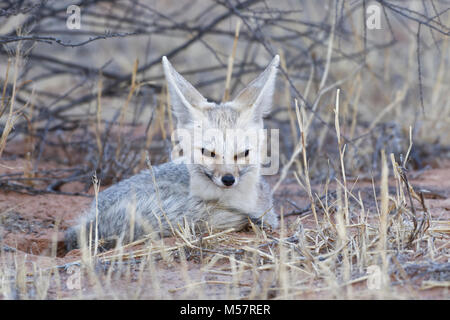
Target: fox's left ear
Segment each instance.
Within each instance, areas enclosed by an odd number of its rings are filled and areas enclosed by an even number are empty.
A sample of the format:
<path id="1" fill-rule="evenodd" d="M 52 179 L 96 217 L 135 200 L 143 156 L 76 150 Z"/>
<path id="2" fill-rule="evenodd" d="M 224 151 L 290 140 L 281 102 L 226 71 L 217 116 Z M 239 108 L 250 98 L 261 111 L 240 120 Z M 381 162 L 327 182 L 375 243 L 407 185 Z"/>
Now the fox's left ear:
<path id="1" fill-rule="evenodd" d="M 202 112 L 205 108 L 213 106 L 197 90 L 174 69 L 168 59 L 164 56 L 162 59 L 163 68 L 167 82 L 171 102 L 173 111 L 177 119 L 179 124 L 185 125 L 193 121 L 193 119 L 200 119 L 202 115 Z"/>
<path id="2" fill-rule="evenodd" d="M 266 69 L 244 89 L 239 94 L 232 102 L 233 107 L 241 111 L 251 110 L 255 120 L 263 119 L 262 118 L 265 114 L 269 113 L 272 106 L 272 103 L 275 86 L 276 75 L 279 62 L 279 57 L 277 54 Z"/>

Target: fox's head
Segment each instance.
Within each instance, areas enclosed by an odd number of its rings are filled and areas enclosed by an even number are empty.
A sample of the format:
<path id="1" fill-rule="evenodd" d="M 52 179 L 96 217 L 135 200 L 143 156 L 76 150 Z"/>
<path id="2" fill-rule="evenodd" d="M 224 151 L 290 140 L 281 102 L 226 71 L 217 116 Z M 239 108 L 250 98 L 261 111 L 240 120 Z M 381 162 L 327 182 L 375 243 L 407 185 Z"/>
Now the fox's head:
<path id="1" fill-rule="evenodd" d="M 261 137 L 263 126 L 263 116 L 271 110 L 277 69 L 279 62 L 278 54 L 265 70 L 231 101 L 216 103 L 208 101 L 186 80 L 174 69 L 165 56 L 162 61 L 167 83 L 172 109 L 177 119 L 177 139 L 181 140 L 183 155 L 191 160 L 188 166 L 191 176 L 197 182 L 212 182 L 212 189 L 233 189 L 241 187 L 243 192 L 246 185 L 256 182 L 259 177 L 261 152 L 262 144 L 265 143 Z"/>

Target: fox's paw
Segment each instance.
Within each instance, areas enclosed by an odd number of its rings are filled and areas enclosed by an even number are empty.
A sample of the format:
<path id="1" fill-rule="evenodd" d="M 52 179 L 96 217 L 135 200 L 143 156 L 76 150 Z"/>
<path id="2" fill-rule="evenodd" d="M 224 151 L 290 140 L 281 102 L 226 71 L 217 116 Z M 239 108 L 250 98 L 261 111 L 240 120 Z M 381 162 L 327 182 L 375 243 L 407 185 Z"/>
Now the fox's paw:
<path id="1" fill-rule="evenodd" d="M 261 217 L 249 217 L 250 221 L 254 224 L 260 226 L 268 226 L 272 229 L 274 229 L 278 228 L 279 224 L 279 219 L 277 214 L 272 210 L 271 210 L 265 214 Z"/>

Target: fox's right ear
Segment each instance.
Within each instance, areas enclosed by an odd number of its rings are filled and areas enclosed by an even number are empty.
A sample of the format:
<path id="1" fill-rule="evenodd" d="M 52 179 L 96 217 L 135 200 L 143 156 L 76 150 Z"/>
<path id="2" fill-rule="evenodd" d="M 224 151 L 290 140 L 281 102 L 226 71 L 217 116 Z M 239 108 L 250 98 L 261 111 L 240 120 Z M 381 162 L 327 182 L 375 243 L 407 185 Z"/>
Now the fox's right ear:
<path id="1" fill-rule="evenodd" d="M 272 106 L 272 100 L 275 88 L 275 83 L 277 70 L 279 63 L 279 57 L 277 54 L 272 60 L 268 67 L 254 80 L 244 89 L 239 94 L 232 102 L 233 106 L 237 109 L 244 112 L 251 112 L 254 119 L 257 120 L 262 120 L 262 117 L 269 112 Z"/>
<path id="2" fill-rule="evenodd" d="M 164 71 L 167 83 L 172 109 L 177 119 L 180 124 L 187 124 L 197 117 L 197 119 L 201 117 L 203 109 L 211 106 L 211 104 L 186 80 L 173 68 L 171 64 L 165 56 L 163 56 L 162 61 Z"/>

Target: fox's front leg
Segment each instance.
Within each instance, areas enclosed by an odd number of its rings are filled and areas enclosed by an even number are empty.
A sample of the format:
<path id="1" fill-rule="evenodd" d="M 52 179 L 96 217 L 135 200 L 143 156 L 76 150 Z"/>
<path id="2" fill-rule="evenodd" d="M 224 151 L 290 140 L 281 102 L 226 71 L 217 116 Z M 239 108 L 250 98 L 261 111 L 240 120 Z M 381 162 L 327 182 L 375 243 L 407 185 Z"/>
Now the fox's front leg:
<path id="1" fill-rule="evenodd" d="M 254 214 L 249 214 L 249 218 L 251 222 L 259 226 L 269 226 L 273 229 L 277 228 L 279 224 L 279 218 L 275 211 L 272 208 L 267 211 L 262 213 Z"/>
<path id="2" fill-rule="evenodd" d="M 240 211 L 229 208 L 219 209 L 208 210 L 207 217 L 205 220 L 207 220 L 210 227 L 217 230 L 223 230 L 233 228 L 238 231 L 244 228 L 248 223 L 248 216 Z"/>

